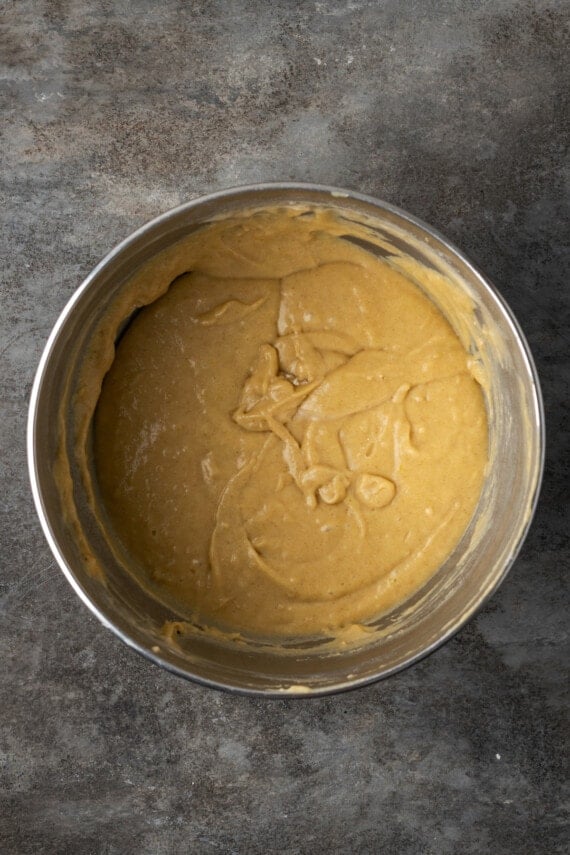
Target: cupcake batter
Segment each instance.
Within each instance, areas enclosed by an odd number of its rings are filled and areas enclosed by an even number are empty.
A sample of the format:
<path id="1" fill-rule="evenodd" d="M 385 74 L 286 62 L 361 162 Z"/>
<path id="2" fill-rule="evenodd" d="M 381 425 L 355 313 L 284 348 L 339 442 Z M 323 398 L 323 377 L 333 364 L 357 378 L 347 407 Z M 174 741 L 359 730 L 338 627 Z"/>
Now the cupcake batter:
<path id="1" fill-rule="evenodd" d="M 342 237 L 331 213 L 275 209 L 202 227 L 186 245 L 186 269 L 159 298 L 138 313 L 121 338 L 97 405 L 94 438 L 98 484 L 111 525 L 138 564 L 142 582 L 191 620 L 263 636 L 308 636 L 327 633 L 370 619 L 409 597 L 435 572 L 459 541 L 478 502 L 487 458 L 487 421 L 481 389 L 469 370 L 469 358 L 447 320 L 417 286 L 386 263 Z"/>

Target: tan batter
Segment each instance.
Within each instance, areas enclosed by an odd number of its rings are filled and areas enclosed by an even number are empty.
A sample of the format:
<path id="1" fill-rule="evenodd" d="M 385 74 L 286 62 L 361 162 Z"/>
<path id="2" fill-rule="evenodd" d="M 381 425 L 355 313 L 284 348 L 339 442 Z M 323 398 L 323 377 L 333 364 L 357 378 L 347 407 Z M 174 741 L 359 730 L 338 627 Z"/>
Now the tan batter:
<path id="1" fill-rule="evenodd" d="M 487 421 L 481 389 L 471 374 L 467 354 L 442 314 L 413 283 L 370 253 L 339 237 L 333 215 L 320 210 L 301 217 L 296 211 L 276 210 L 204 227 L 187 246 L 187 274 L 177 277 L 166 293 L 138 314 L 123 336 L 103 385 L 95 420 L 95 457 L 100 490 L 111 521 L 128 551 L 138 560 L 146 584 L 188 616 L 224 628 L 271 636 L 308 636 L 332 631 L 373 618 L 419 589 L 456 546 L 473 513 L 480 493 L 487 457 Z"/>

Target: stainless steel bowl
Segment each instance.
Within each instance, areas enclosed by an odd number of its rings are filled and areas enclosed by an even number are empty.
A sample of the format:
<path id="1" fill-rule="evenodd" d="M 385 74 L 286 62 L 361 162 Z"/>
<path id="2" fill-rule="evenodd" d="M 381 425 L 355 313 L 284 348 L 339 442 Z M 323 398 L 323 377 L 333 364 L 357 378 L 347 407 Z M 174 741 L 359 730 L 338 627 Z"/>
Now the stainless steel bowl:
<path id="1" fill-rule="evenodd" d="M 259 695 L 320 695 L 360 686 L 394 673 L 420 659 L 451 637 L 481 606 L 504 579 L 523 543 L 535 508 L 542 474 L 544 451 L 544 419 L 538 379 L 529 349 L 514 316 L 498 293 L 456 248 L 430 227 L 397 208 L 367 196 L 323 186 L 300 184 L 263 184 L 219 192 L 183 205 L 148 223 L 110 252 L 85 280 L 62 312 L 45 347 L 32 391 L 28 427 L 28 455 L 32 488 L 39 517 L 53 554 L 76 593 L 107 628 L 152 661 L 177 674 L 214 687 Z M 139 266 L 211 218 L 257 207 L 294 204 L 333 207 L 347 222 L 347 236 L 361 235 L 359 223 L 366 229 L 368 248 L 398 264 L 404 259 L 440 275 L 440 288 L 432 297 L 457 328 L 453 307 L 459 294 L 475 306 L 466 343 L 488 372 L 486 399 L 489 417 L 491 465 L 475 516 L 457 549 L 418 595 L 372 625 L 366 645 L 335 651 L 315 641 L 289 650 L 266 644 L 234 642 L 197 633 L 169 642 L 161 630 L 165 621 L 179 618 L 145 592 L 119 564 L 90 512 L 81 478 L 73 477 L 73 489 L 64 490 L 57 472 L 63 463 L 74 473 L 72 436 L 75 398 L 80 370 L 95 330 L 110 305 Z"/>

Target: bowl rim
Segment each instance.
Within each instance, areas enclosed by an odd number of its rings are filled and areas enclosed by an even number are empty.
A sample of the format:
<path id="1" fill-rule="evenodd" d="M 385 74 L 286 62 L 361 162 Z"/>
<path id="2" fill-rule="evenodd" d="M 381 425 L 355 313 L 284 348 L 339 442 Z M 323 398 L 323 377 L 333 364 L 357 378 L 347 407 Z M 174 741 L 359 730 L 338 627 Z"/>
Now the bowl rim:
<path id="1" fill-rule="evenodd" d="M 242 695 L 280 699 L 321 697 L 348 691 L 377 682 L 404 670 L 426 657 L 448 641 L 476 615 L 503 582 L 521 551 L 536 512 L 544 474 L 546 438 L 544 403 L 537 369 L 527 340 L 511 308 L 492 282 L 471 262 L 459 248 L 439 231 L 421 219 L 394 205 L 370 195 L 331 185 L 306 182 L 264 182 L 252 184 L 237 185 L 199 196 L 166 211 L 143 224 L 113 247 L 91 270 L 64 305 L 48 337 L 36 370 L 30 396 L 26 434 L 28 471 L 35 506 L 45 538 L 58 565 L 74 591 L 95 617 L 126 644 L 150 661 L 173 674 L 200 685 Z M 76 304 L 102 271 L 142 237 L 170 219 L 190 210 L 235 196 L 278 191 L 297 191 L 301 194 L 329 194 L 332 200 L 352 199 L 394 215 L 404 222 L 418 228 L 441 244 L 464 265 L 497 302 L 518 341 L 531 378 L 536 420 L 538 459 L 534 463 L 528 514 L 518 532 L 517 540 L 507 560 L 491 586 L 486 587 L 483 595 L 455 620 L 430 644 L 405 660 L 377 674 L 312 688 L 293 684 L 282 689 L 269 688 L 263 689 L 230 684 L 196 674 L 176 665 L 142 644 L 114 624 L 84 588 L 63 554 L 53 533 L 43 499 L 37 463 L 38 447 L 36 426 L 40 393 L 55 345 Z"/>

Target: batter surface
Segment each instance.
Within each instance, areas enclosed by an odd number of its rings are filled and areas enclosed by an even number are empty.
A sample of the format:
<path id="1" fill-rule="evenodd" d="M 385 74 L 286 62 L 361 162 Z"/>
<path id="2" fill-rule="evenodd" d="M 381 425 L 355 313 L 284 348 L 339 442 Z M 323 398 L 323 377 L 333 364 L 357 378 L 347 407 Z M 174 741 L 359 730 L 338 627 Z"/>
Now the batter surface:
<path id="1" fill-rule="evenodd" d="M 127 550 L 138 561 L 142 582 L 185 615 L 219 627 L 270 636 L 306 636 L 328 632 L 370 619 L 416 592 L 437 569 L 459 541 L 478 503 L 487 457 L 487 423 L 482 391 L 470 372 L 468 356 L 446 319 L 418 287 L 383 261 L 343 238 L 330 213 L 269 210 L 244 219 L 227 220 L 201 228 L 186 247 L 188 272 L 176 278 L 164 295 L 138 313 L 119 341 L 115 359 L 105 379 L 96 412 L 94 436 L 97 479 L 110 522 Z"/>

